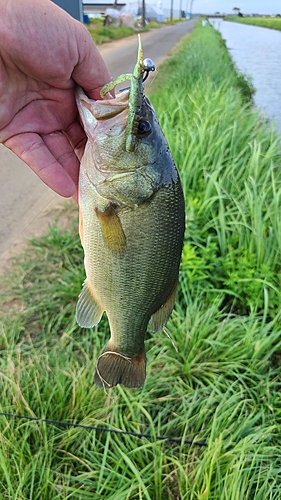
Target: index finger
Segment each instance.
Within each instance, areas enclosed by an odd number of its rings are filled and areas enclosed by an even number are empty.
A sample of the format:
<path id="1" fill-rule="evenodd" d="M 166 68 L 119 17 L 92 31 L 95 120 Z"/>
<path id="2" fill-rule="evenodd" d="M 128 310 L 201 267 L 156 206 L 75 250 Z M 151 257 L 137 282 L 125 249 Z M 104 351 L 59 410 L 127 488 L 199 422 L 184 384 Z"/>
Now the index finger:
<path id="1" fill-rule="evenodd" d="M 38 176 L 42 181 L 57 193 L 64 197 L 69 197 L 74 196 L 77 192 L 77 186 L 67 171 L 56 158 L 47 146 L 41 136 L 35 133 L 25 133 L 16 135 L 5 141 L 4 145 L 11 150 L 29 166 Z M 69 161 L 76 163 L 78 172 L 79 166 L 79 161 L 66 137 L 63 146 L 60 142 L 60 162 L 63 162 L 63 157 Z M 72 170 L 75 166 L 72 165 Z"/>

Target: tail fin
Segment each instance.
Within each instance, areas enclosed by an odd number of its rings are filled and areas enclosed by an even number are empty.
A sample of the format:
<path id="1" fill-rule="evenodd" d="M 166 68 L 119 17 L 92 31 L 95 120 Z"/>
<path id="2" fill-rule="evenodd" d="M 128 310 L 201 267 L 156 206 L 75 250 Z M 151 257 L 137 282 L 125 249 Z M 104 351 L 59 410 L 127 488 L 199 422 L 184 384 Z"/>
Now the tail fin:
<path id="1" fill-rule="evenodd" d="M 108 345 L 103 353 L 99 356 L 94 377 L 95 384 L 99 387 L 105 389 L 121 384 L 128 388 L 141 388 L 144 384 L 146 373 L 146 361 L 145 350 L 139 356 L 130 358 L 114 350 L 111 350 Z"/>

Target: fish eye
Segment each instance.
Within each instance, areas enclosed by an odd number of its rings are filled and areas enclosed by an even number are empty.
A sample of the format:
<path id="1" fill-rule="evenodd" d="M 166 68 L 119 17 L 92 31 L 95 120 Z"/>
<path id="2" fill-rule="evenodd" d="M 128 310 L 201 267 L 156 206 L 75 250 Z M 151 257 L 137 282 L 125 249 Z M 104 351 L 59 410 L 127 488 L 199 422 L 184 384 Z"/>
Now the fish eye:
<path id="1" fill-rule="evenodd" d="M 138 136 L 145 137 L 151 132 L 151 126 L 150 122 L 146 120 L 143 120 L 139 122 L 138 127 Z"/>

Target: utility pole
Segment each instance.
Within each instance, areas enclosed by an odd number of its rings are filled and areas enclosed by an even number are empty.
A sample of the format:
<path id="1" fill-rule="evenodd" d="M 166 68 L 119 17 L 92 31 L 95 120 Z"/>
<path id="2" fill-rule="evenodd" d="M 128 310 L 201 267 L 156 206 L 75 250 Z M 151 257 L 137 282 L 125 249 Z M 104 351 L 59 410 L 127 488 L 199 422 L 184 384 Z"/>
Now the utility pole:
<path id="1" fill-rule="evenodd" d="M 192 5 L 194 0 L 190 0 L 190 17 L 192 17 Z"/>
<path id="2" fill-rule="evenodd" d="M 173 0 L 171 0 L 171 4 L 170 15 L 170 20 L 172 23 L 173 19 Z"/>
<path id="3" fill-rule="evenodd" d="M 142 27 L 144 28 L 146 24 L 145 19 L 145 0 L 142 0 Z"/>

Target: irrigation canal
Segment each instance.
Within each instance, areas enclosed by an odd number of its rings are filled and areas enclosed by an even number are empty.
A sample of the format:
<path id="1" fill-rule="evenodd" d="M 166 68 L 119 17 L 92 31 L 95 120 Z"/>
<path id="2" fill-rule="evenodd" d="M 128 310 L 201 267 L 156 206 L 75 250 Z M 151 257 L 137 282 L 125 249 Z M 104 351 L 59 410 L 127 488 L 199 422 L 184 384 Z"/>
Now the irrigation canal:
<path id="1" fill-rule="evenodd" d="M 208 19 L 214 27 L 219 30 L 223 38 L 226 42 L 227 47 L 238 70 L 250 77 L 256 91 L 254 97 L 255 106 L 261 110 L 264 115 L 275 123 L 276 130 L 281 134 L 281 31 L 248 25 L 225 21 L 221 19 L 213 18 Z"/>

